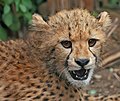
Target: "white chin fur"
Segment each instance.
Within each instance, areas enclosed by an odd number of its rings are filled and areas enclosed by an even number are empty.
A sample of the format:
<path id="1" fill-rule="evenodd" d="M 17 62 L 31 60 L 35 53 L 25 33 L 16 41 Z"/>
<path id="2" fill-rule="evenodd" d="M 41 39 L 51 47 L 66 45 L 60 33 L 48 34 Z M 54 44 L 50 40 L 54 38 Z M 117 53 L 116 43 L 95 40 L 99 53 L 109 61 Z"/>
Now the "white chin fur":
<path id="1" fill-rule="evenodd" d="M 67 79 L 70 83 L 71 84 L 74 86 L 80 88 L 78 87 L 83 87 L 89 84 L 89 83 L 91 79 L 93 74 L 94 68 L 91 68 L 89 72 L 88 78 L 85 80 L 74 80 L 71 76 L 69 72 L 67 70 L 64 72 Z"/>

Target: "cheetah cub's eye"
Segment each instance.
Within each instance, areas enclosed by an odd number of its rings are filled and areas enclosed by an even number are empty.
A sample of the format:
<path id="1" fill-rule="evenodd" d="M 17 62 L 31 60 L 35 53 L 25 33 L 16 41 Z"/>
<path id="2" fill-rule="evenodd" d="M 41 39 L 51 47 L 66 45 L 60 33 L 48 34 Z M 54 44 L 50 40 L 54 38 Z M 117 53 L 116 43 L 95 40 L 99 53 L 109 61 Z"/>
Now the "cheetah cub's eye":
<path id="1" fill-rule="evenodd" d="M 96 43 L 98 40 L 99 39 L 96 39 L 92 38 L 94 39 L 89 39 L 88 41 L 89 47 L 93 47 Z"/>
<path id="2" fill-rule="evenodd" d="M 63 41 L 61 41 L 62 46 L 65 48 L 71 48 L 72 46 L 72 45 L 71 41 L 65 40 Z"/>

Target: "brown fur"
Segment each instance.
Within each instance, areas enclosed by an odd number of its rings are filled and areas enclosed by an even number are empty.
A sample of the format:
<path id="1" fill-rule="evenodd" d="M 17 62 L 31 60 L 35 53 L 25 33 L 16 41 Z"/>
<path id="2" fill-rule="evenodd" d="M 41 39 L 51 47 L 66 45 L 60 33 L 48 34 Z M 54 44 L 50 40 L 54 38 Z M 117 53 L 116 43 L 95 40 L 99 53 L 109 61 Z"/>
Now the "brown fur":
<path id="1" fill-rule="evenodd" d="M 99 48 L 101 48 L 101 44 L 105 41 L 105 28 L 104 24 L 106 23 L 106 27 L 108 27 L 107 23 L 103 20 L 98 20 L 93 17 L 85 10 L 76 9 L 78 10 L 68 11 L 63 11 L 52 17 L 50 19 L 48 22 L 44 22 L 42 18 L 38 15 L 33 15 L 33 22 L 28 33 L 28 36 L 26 40 L 21 40 L 23 39 L 12 41 L 12 40 L 5 42 L 0 42 L 0 101 L 82 101 L 85 97 L 85 99 L 89 99 L 88 96 L 83 96 L 83 94 L 79 88 L 73 85 L 69 82 L 66 79 L 64 74 L 62 74 L 67 56 L 68 56 L 68 49 L 67 51 L 61 46 L 60 41 L 63 39 L 70 38 L 70 39 L 74 44 L 74 50 L 72 54 L 76 59 L 80 56 L 89 58 L 92 54 L 88 51 L 88 45 L 86 44 L 89 37 L 92 36 L 99 38 L 100 42 L 91 50 L 96 54 L 100 53 L 99 52 Z M 116 97 L 112 97 L 110 98 L 114 98 Z M 108 19 L 110 18 L 105 18 Z M 119 96 L 118 99 L 120 98 Z M 109 101 L 110 97 L 108 100 Z"/>

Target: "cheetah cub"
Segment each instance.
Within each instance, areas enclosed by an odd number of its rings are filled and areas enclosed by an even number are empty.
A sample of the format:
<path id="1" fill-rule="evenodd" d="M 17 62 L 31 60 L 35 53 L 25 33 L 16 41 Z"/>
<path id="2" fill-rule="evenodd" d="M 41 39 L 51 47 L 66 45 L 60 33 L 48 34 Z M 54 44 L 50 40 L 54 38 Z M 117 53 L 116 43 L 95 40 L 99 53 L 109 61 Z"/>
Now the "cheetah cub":
<path id="1" fill-rule="evenodd" d="M 93 74 L 94 68 L 97 67 L 99 61 L 99 57 L 102 45 L 106 39 L 106 33 L 111 23 L 111 21 L 107 12 L 102 12 L 97 19 L 88 12 L 89 11 L 78 9 L 73 10 L 69 11 L 64 10 L 49 18 L 49 19 L 46 23 L 42 18 L 42 17 L 36 14 L 33 15 L 32 23 L 28 31 L 28 35 L 26 39 L 12 40 L 5 42 L 0 42 L 0 101 L 83 101 L 87 101 L 88 98 L 84 96 L 80 89 L 80 88 L 89 83 Z M 91 101 L 93 101 L 93 97 L 92 99 Z M 97 101 L 99 100 L 94 100 Z"/>

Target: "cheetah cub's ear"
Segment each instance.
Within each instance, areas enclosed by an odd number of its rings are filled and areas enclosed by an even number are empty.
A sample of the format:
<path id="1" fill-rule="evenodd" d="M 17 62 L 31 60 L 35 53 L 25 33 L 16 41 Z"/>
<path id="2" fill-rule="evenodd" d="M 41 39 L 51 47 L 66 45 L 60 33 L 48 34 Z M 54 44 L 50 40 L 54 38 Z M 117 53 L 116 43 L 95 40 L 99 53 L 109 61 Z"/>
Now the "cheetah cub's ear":
<path id="1" fill-rule="evenodd" d="M 48 26 L 47 22 L 45 22 L 41 16 L 37 14 L 33 14 L 32 17 L 32 23 L 30 27 L 31 30 L 41 31 L 42 30 L 48 30 L 49 28 L 49 24 Z"/>
<path id="2" fill-rule="evenodd" d="M 105 32 L 107 32 L 108 31 L 110 26 L 111 26 L 111 20 L 109 14 L 105 11 L 103 12 L 101 12 L 98 16 L 97 18 L 102 27 Z"/>

